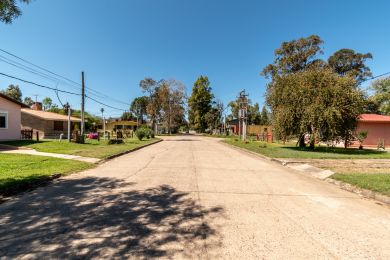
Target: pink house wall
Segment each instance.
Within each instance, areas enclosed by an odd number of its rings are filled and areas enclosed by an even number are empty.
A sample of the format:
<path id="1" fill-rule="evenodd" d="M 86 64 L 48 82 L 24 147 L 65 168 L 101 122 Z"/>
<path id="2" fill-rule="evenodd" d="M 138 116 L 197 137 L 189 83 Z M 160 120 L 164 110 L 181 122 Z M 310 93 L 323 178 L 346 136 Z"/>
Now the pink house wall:
<path id="1" fill-rule="evenodd" d="M 8 124 L 7 129 L 1 129 L 0 127 L 0 140 L 18 140 L 20 139 L 21 131 L 21 106 L 17 104 L 5 99 L 1 97 L 0 98 L 0 112 L 7 112 L 8 114 Z"/>
<path id="2" fill-rule="evenodd" d="M 390 147 L 390 122 L 358 122 L 358 125 L 356 131 L 357 133 L 363 131 L 368 131 L 368 135 L 364 142 L 363 143 L 363 147 L 364 145 L 369 146 L 377 146 L 379 139 L 384 139 L 385 145 L 386 147 Z"/>

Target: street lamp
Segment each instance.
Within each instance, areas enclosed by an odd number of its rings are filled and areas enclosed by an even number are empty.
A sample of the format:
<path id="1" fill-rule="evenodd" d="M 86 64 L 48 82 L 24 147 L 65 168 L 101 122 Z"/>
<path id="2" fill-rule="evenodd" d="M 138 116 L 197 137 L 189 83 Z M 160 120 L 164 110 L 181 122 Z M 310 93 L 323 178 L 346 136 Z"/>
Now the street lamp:
<path id="1" fill-rule="evenodd" d="M 106 137 L 105 122 L 104 115 L 104 108 L 101 108 L 100 110 L 102 114 L 103 128 L 103 138 L 105 141 Z"/>
<path id="2" fill-rule="evenodd" d="M 67 137 L 69 143 L 71 140 L 71 122 L 70 118 L 71 114 L 71 109 L 69 103 L 67 102 L 64 106 L 64 111 L 68 116 L 68 135 Z"/>

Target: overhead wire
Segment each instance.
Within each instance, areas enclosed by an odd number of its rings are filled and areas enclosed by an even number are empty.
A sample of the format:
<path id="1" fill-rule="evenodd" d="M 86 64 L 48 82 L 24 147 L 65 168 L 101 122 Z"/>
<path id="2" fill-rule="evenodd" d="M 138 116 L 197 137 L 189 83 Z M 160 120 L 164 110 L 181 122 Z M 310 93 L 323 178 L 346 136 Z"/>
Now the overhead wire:
<path id="1" fill-rule="evenodd" d="M 81 84 L 73 80 L 63 76 L 59 74 L 35 64 L 19 56 L 0 48 L 0 51 L 17 59 L 37 68 L 53 75 L 57 77 L 51 76 L 36 70 L 30 67 L 20 63 L 16 61 L 11 60 L 5 57 L 0 55 L 3 59 L 0 60 L 18 68 L 29 72 L 47 79 L 51 80 L 55 82 L 60 82 L 66 85 L 71 86 L 80 90 L 81 88 Z M 86 86 L 85 88 L 87 93 L 88 91 L 90 95 L 103 99 L 109 99 L 116 103 L 120 103 L 125 105 L 130 106 L 130 103 L 119 100 L 111 97 L 105 94 L 95 90 Z"/>
<path id="2" fill-rule="evenodd" d="M 34 85 L 39 87 L 48 89 L 56 91 L 56 90 L 60 92 L 68 94 L 81 96 L 81 94 L 79 93 L 72 92 L 70 91 L 62 90 L 47 86 L 27 80 L 17 77 L 4 73 L 0 72 L 0 75 L 10 78 L 26 83 Z"/>

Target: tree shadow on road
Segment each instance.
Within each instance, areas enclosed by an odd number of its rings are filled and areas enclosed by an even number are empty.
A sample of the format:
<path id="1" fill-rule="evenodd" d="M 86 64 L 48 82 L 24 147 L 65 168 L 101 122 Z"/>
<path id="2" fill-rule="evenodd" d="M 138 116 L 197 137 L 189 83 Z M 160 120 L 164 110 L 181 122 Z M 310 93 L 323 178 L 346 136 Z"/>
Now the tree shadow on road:
<path id="1" fill-rule="evenodd" d="M 217 218 L 223 217 L 223 211 L 222 207 L 205 208 L 199 204 L 195 194 L 177 191 L 172 186 L 164 185 L 144 190 L 136 190 L 132 189 L 135 183 L 127 183 L 119 179 L 87 177 L 89 178 L 64 180 L 44 188 L 33 191 L 16 200 L 0 205 L 0 255 L 12 258 L 23 256 L 37 258 L 73 258 L 134 257 L 139 258 L 162 257 L 171 258 L 176 256 L 196 258 L 200 258 L 207 248 L 220 246 L 221 239 L 216 222 Z"/>

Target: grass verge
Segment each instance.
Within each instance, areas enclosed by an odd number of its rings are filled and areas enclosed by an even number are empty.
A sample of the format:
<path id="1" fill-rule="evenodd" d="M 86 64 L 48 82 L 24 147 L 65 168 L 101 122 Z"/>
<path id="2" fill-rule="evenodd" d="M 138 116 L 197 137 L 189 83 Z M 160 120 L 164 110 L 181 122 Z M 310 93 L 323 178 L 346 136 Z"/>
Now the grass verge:
<path id="1" fill-rule="evenodd" d="M 239 140 L 229 138 L 224 140 L 224 142 L 232 145 L 252 151 L 272 158 L 295 158 L 318 159 L 390 159 L 390 153 L 385 151 L 368 150 L 368 149 L 361 150 L 353 148 L 343 148 L 320 147 L 316 147 L 314 151 L 308 149 L 296 147 L 295 145 L 289 144 L 284 145 L 275 143 L 267 143 L 255 141 L 251 141 L 247 143 Z"/>
<path id="2" fill-rule="evenodd" d="M 122 144 L 107 144 L 107 141 L 102 140 L 100 141 L 87 139 L 85 144 L 71 143 L 66 141 L 58 142 L 60 141 L 46 140 L 38 142 L 27 140 L 5 142 L 1 142 L 4 144 L 16 146 L 20 147 L 22 146 L 31 148 L 41 152 L 77 155 L 79 156 L 97 158 L 103 159 L 108 157 L 112 155 L 131 150 L 135 148 L 141 147 L 159 140 L 160 139 L 148 139 L 140 141 L 137 139 L 125 139 L 125 142 Z"/>
<path id="3" fill-rule="evenodd" d="M 0 194 L 11 195 L 30 188 L 30 187 L 51 179 L 55 175 L 64 175 L 79 171 L 93 167 L 94 164 L 84 162 L 48 157 L 27 155 L 15 154 L 0 154 Z"/>
<path id="4" fill-rule="evenodd" d="M 341 174 L 337 173 L 333 175 L 332 174 L 331 178 L 337 180 L 345 182 L 356 186 L 365 189 L 371 190 L 385 195 L 390 196 L 390 174 L 367 174 L 361 173 Z"/>

